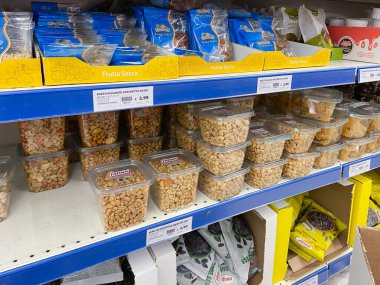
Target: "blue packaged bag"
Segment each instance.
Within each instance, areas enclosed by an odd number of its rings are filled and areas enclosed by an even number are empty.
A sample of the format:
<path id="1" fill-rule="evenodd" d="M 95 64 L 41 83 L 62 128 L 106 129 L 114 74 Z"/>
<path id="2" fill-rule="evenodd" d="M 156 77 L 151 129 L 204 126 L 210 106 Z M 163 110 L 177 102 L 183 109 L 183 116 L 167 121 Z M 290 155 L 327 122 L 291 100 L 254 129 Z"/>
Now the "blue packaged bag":
<path id="1" fill-rule="evenodd" d="M 197 8 L 197 1 L 195 0 L 150 0 L 150 1 L 153 5 L 161 8 L 165 8 L 180 11 L 186 11 L 190 9 L 194 9 Z"/>
<path id="2" fill-rule="evenodd" d="M 115 51 L 111 60 L 110 66 L 111 65 L 120 65 L 116 63 L 118 62 L 137 62 L 142 61 L 144 50 L 142 49 L 126 48 L 122 48 L 118 47 Z"/>
<path id="3" fill-rule="evenodd" d="M 133 9 L 134 16 L 136 19 L 135 27 L 141 29 L 143 33 L 145 33 L 144 20 L 144 11 L 143 7 L 145 6 L 132 6 L 132 11 Z"/>

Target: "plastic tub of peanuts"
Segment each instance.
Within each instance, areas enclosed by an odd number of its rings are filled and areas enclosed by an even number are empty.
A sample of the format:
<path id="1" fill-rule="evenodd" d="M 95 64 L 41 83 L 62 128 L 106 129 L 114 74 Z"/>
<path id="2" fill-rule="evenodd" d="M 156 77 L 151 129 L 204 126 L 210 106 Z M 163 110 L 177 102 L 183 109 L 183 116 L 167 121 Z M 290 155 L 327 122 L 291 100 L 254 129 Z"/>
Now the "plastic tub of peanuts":
<path id="1" fill-rule="evenodd" d="M 11 196 L 12 180 L 14 172 L 14 163 L 13 159 L 9 156 L 0 156 L 0 222 L 1 222 L 8 218 L 10 201 Z"/>
<path id="2" fill-rule="evenodd" d="M 338 160 L 339 154 L 342 149 L 346 147 L 346 143 L 338 143 L 333 145 L 323 146 L 313 145 L 310 149 L 310 151 L 315 152 L 319 154 L 319 156 L 315 159 L 313 167 L 316 168 L 325 168 L 333 165 L 338 162 Z"/>
<path id="3" fill-rule="evenodd" d="M 26 175 L 28 187 L 30 192 L 40 192 L 60 188 L 67 184 L 68 180 L 69 168 L 69 151 L 70 150 L 66 149 L 61 151 L 44 154 L 40 154 L 28 156 L 20 156 L 23 164 Z"/>
<path id="4" fill-rule="evenodd" d="M 117 142 L 117 143 L 92 147 L 76 147 L 80 155 L 80 160 L 81 162 L 83 179 L 86 181 L 88 180 L 88 174 L 92 167 L 113 162 L 119 161 L 120 157 L 121 142 Z"/>
<path id="5" fill-rule="evenodd" d="M 268 111 L 273 114 L 283 113 L 290 114 L 298 114 L 300 109 L 300 100 L 299 91 L 291 91 L 287 92 L 283 92 L 270 94 L 266 94 L 265 97 L 265 104 Z"/>
<path id="6" fill-rule="evenodd" d="M 344 125 L 343 129 L 342 136 L 354 139 L 363 138 L 366 134 L 371 121 L 377 116 L 362 109 L 362 103 L 358 103 L 350 106 L 345 113 L 348 115 L 348 121 Z"/>
<path id="7" fill-rule="evenodd" d="M 214 175 L 206 171 L 201 171 L 199 178 L 199 190 L 211 199 L 217 201 L 223 201 L 227 199 L 231 198 L 239 194 L 244 184 L 244 176 L 249 170 L 247 166 L 237 171 L 226 175 Z"/>
<path id="8" fill-rule="evenodd" d="M 222 147 L 214 146 L 205 142 L 197 136 L 197 152 L 198 156 L 202 162 L 205 169 L 209 172 L 215 175 L 223 175 L 240 170 L 244 162 L 244 158 L 246 149 L 250 142 L 251 141 L 246 141 L 242 143 L 235 145 L 227 147 Z"/>
<path id="9" fill-rule="evenodd" d="M 197 130 L 198 128 L 198 120 L 196 112 L 197 109 L 206 108 L 221 105 L 219 102 L 203 102 L 199 103 L 194 103 L 182 104 L 176 105 L 176 116 L 178 123 L 184 127 L 189 130 Z"/>
<path id="10" fill-rule="evenodd" d="M 225 105 L 221 105 L 213 108 L 201 109 L 198 113 L 198 118 L 200 131 L 203 141 L 213 145 L 227 147 L 225 146 L 230 146 L 245 142 L 247 138 L 249 129 L 250 119 L 254 114 L 252 110 L 248 108 Z"/>
<path id="11" fill-rule="evenodd" d="M 301 102 L 300 113 L 302 116 L 318 120 L 320 121 L 329 122 L 332 115 L 333 115 L 336 105 L 342 101 L 343 97 L 343 93 L 338 90 L 326 88 L 317 88 L 315 89 L 306 89 L 301 91 Z"/>
<path id="12" fill-rule="evenodd" d="M 373 116 L 370 121 L 367 131 L 367 133 L 376 133 L 380 132 L 380 105 L 373 103 L 368 103 L 362 102 L 364 103 L 360 103 L 353 105 L 355 106 L 364 113 L 368 114 Z"/>
<path id="13" fill-rule="evenodd" d="M 98 113 L 79 115 L 78 118 L 80 133 L 83 146 L 87 147 L 91 147 L 100 145 L 105 144 L 111 144 L 116 143 L 118 139 L 119 117 L 119 112 L 101 112 L 103 113 Z"/>
<path id="14" fill-rule="evenodd" d="M 291 133 L 291 139 L 286 141 L 284 149 L 290 153 L 304 153 L 308 151 L 315 137 L 316 133 L 320 131 L 320 128 L 308 124 L 305 120 L 291 116 L 277 116 L 274 123 L 276 130 L 283 133 Z"/>
<path id="15" fill-rule="evenodd" d="M 124 160 L 100 166 L 93 168 L 90 172 L 90 177 L 89 182 L 97 198 L 101 217 L 104 227 L 106 231 L 115 231 L 127 228 L 138 224 L 144 221 L 147 210 L 148 198 L 150 185 L 153 183 L 153 174 L 145 166 L 142 162 L 131 160 Z"/>
<path id="16" fill-rule="evenodd" d="M 127 120 L 127 127 L 129 131 L 130 138 L 134 139 L 143 138 L 155 137 L 159 136 L 161 132 L 161 128 L 163 107 L 149 107 L 151 108 L 146 108 L 126 110 Z"/>
<path id="17" fill-rule="evenodd" d="M 345 161 L 347 161 L 360 158 L 365 154 L 366 150 L 368 144 L 374 142 L 375 139 L 368 137 L 364 137 L 366 138 L 354 139 L 342 139 L 342 142 L 346 143 L 346 147 L 341 150 L 339 154 L 339 159 Z"/>
<path id="18" fill-rule="evenodd" d="M 254 95 L 256 96 L 250 96 L 233 98 L 229 98 L 224 100 L 224 103 L 228 105 L 238 106 L 242 107 L 246 107 L 252 109 L 256 106 L 257 106 L 259 99 L 260 98 L 259 95 Z"/>
<path id="19" fill-rule="evenodd" d="M 137 160 L 143 160 L 144 155 L 153 153 L 161 151 L 163 146 L 163 139 L 162 135 L 157 137 L 148 138 L 134 139 L 128 139 L 126 142 L 128 155 L 130 159 Z"/>
<path id="20" fill-rule="evenodd" d="M 20 138 L 25 155 L 29 155 L 40 154 L 58 151 L 64 149 L 65 123 L 65 117 L 56 117 L 58 118 L 41 119 L 26 121 L 19 122 L 18 125 L 20 136 Z"/>
<path id="21" fill-rule="evenodd" d="M 249 172 L 245 176 L 245 182 L 252 187 L 261 189 L 277 184 L 280 180 L 282 175 L 283 167 L 287 161 L 286 159 L 282 159 L 277 161 L 265 163 L 258 164 L 254 164 L 246 160 L 246 164 L 249 168 Z"/>
<path id="22" fill-rule="evenodd" d="M 164 212 L 170 212 L 190 206 L 195 200 L 199 174 L 203 169 L 202 164 L 196 156 L 186 150 L 175 149 L 144 156 L 144 163 L 154 172 L 155 180 L 151 193 L 153 200 L 160 210 Z"/>
<path id="23" fill-rule="evenodd" d="M 178 124 L 176 124 L 176 137 L 178 145 L 178 147 L 186 150 L 192 152 L 196 152 L 197 148 L 196 147 L 196 142 L 197 132 L 195 131 L 189 130 L 185 128 Z"/>
<path id="24" fill-rule="evenodd" d="M 281 133 L 277 131 L 272 128 L 269 121 L 258 121 L 251 123 L 250 128 L 249 138 L 251 143 L 247 148 L 245 155 L 246 159 L 253 163 L 262 163 L 276 161 L 280 160 L 284 149 L 285 142 L 291 138 L 291 135 L 286 133 Z"/>
<path id="25" fill-rule="evenodd" d="M 283 172 L 283 176 L 291 179 L 300 178 L 308 175 L 311 171 L 313 167 L 315 160 L 319 155 L 319 153 L 315 152 L 306 152 L 308 153 L 297 154 L 285 153 L 285 156 L 288 160 L 286 164 L 284 166 Z"/>
<path id="26" fill-rule="evenodd" d="M 380 133 L 371 133 L 369 137 L 373 139 L 373 141 L 369 142 L 367 145 L 366 149 L 366 153 L 371 153 L 376 152 L 380 150 Z"/>

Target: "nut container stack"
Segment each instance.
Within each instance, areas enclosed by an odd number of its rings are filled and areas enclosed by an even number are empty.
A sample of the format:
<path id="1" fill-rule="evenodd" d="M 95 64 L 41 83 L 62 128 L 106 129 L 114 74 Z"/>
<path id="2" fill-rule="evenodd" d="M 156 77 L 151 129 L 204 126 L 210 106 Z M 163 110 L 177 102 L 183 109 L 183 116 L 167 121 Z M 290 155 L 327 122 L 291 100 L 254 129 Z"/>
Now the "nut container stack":
<path id="1" fill-rule="evenodd" d="M 11 196 L 12 180 L 14 172 L 14 163 L 13 159 L 9 156 L 0 156 L 0 222 L 4 221 L 8 216 L 9 214 L 9 208 Z"/>
<path id="2" fill-rule="evenodd" d="M 270 113 L 275 114 L 299 114 L 300 108 L 300 96 L 299 91 L 288 91 L 290 92 L 285 92 L 270 94 L 266 94 L 265 97 L 265 102 L 266 108 Z"/>

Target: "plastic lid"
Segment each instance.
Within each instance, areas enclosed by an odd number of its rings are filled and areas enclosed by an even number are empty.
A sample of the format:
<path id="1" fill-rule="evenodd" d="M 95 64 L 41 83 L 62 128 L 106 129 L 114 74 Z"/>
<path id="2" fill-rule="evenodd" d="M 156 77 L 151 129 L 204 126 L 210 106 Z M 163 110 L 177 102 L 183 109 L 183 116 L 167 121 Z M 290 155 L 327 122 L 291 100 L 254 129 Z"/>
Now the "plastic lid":
<path id="1" fill-rule="evenodd" d="M 284 126 L 284 127 L 294 131 L 302 132 L 307 133 L 315 133 L 321 130 L 320 129 L 320 128 L 307 123 L 307 120 L 289 115 L 285 116 L 276 116 L 274 117 L 276 122 L 276 124 Z"/>
<path id="2" fill-rule="evenodd" d="M 199 110 L 198 115 L 200 117 L 205 117 L 214 119 L 219 120 L 230 120 L 248 118 L 252 117 L 255 113 L 249 108 L 245 107 L 241 107 L 229 105 L 223 105 L 219 106 L 216 106 L 211 108 L 203 109 Z"/>
<path id="3" fill-rule="evenodd" d="M 249 139 L 253 140 L 254 141 L 271 142 L 284 141 L 288 140 L 291 138 L 291 134 L 284 133 L 280 133 L 280 132 L 273 129 L 269 124 L 269 122 L 260 121 L 256 121 L 256 122 L 251 123 L 249 131 Z"/>
<path id="4" fill-rule="evenodd" d="M 249 168 L 246 166 L 239 170 L 228 174 L 226 175 L 215 175 L 205 170 L 201 173 L 202 175 L 210 177 L 215 180 L 221 181 L 230 180 L 242 175 L 244 175 L 249 172 Z"/>
<path id="5" fill-rule="evenodd" d="M 370 133 L 369 137 L 372 138 L 376 139 L 380 138 L 380 132 L 375 132 L 377 133 Z"/>
<path id="6" fill-rule="evenodd" d="M 360 102 L 351 106 L 355 107 L 357 110 L 361 110 L 364 113 L 371 115 L 378 116 L 380 115 L 380 105 L 372 103 L 362 102 Z"/>
<path id="7" fill-rule="evenodd" d="M 339 18 L 334 18 L 329 20 L 329 25 L 332 26 L 345 26 L 345 19 Z"/>
<path id="8" fill-rule="evenodd" d="M 75 142 L 77 150 L 81 153 L 85 153 L 97 151 L 108 149 L 110 149 L 123 146 L 122 145 L 122 141 L 121 143 L 120 141 L 112 144 L 108 144 L 100 145 L 92 147 L 82 147 L 80 146 L 80 142 L 81 141 L 77 140 Z"/>
<path id="9" fill-rule="evenodd" d="M 368 25 L 368 20 L 366 19 L 346 19 L 346 26 L 351 27 L 367 27 Z"/>
<path id="10" fill-rule="evenodd" d="M 314 89 L 311 89 L 303 90 L 299 93 L 302 95 L 306 98 L 310 99 L 324 102 L 339 103 L 343 100 L 343 92 L 342 92 L 338 90 L 326 88 L 318 88 Z"/>
<path id="11" fill-rule="evenodd" d="M 157 177 L 162 178 L 188 174 L 202 171 L 203 167 L 201 161 L 190 152 L 185 150 L 179 149 L 172 149 L 169 150 L 158 152 L 144 156 L 144 161 L 148 167 L 152 170 Z"/>
<path id="12" fill-rule="evenodd" d="M 356 139 L 346 138 L 342 138 L 342 142 L 346 143 L 348 145 L 353 145 L 360 146 L 366 144 L 367 144 L 374 141 L 375 139 L 376 138 L 367 137 L 363 137 L 365 138 Z"/>
<path id="13" fill-rule="evenodd" d="M 193 130 L 189 130 L 180 125 L 181 124 L 176 123 L 175 126 L 176 130 L 178 130 L 184 133 L 186 133 L 186 134 L 195 138 L 197 136 L 198 132 Z"/>
<path id="14" fill-rule="evenodd" d="M 212 149 L 213 152 L 222 153 L 229 152 L 245 148 L 249 145 L 251 144 L 251 139 L 248 137 L 247 141 L 235 145 L 224 147 L 212 145 L 202 140 L 199 134 L 198 134 L 196 138 L 197 144 L 202 145 L 210 149 Z"/>
<path id="15" fill-rule="evenodd" d="M 354 104 L 359 103 L 359 101 L 357 101 L 357 100 L 345 97 L 344 96 L 342 102 L 337 104 L 336 107 L 336 109 L 341 110 L 347 110 L 350 106 Z"/>
<path id="16" fill-rule="evenodd" d="M 89 181 L 91 186 L 95 193 L 102 195 L 109 195 L 142 187 L 153 183 L 153 175 L 142 162 L 135 160 L 122 160 L 120 161 L 111 163 L 95 167 L 90 170 L 90 177 Z"/>
<path id="17" fill-rule="evenodd" d="M 135 139 L 126 139 L 127 142 L 131 144 L 137 144 L 141 143 L 150 142 L 163 141 L 163 136 L 158 136 L 156 137 L 143 138 Z"/>
<path id="18" fill-rule="evenodd" d="M 14 161 L 12 157 L 10 156 L 0 156 L 0 186 L 6 184 L 8 184 L 12 179 L 14 172 Z"/>
<path id="19" fill-rule="evenodd" d="M 232 98 L 227 98 L 223 100 L 227 101 L 239 101 L 250 100 L 254 100 L 254 98 L 255 100 L 255 95 L 251 95 L 253 96 L 236 97 Z M 256 98 L 257 100 L 259 97 Z"/>
<path id="20" fill-rule="evenodd" d="M 68 155 L 70 153 L 71 149 L 67 148 L 64 149 L 59 151 L 41 154 L 35 154 L 27 156 L 24 156 L 21 146 L 20 144 L 18 152 L 21 161 L 28 161 L 44 159 L 48 159 L 53 157 L 64 156 Z"/>
<path id="21" fill-rule="evenodd" d="M 354 104 L 348 107 L 347 112 L 350 116 L 365 119 L 372 119 L 376 117 L 377 115 L 375 114 L 370 112 L 371 108 L 368 110 L 365 109 L 369 107 L 364 107 L 363 103 L 359 102 L 361 103 Z"/>
<path id="22" fill-rule="evenodd" d="M 292 154 L 285 151 L 284 152 L 284 157 L 291 159 L 300 159 L 309 158 L 318 157 L 319 155 L 319 153 L 317 152 L 309 152 L 298 154 Z"/>
<path id="23" fill-rule="evenodd" d="M 338 151 L 346 147 L 346 143 L 342 142 L 339 143 L 327 146 L 318 146 L 312 145 L 310 149 L 311 151 L 316 152 L 322 153 L 325 152 L 331 152 Z"/>
<path id="24" fill-rule="evenodd" d="M 214 101 L 211 101 L 207 102 L 196 102 L 184 104 L 180 104 L 176 106 L 179 106 L 184 107 L 188 109 L 195 109 L 208 107 L 222 105 L 222 104 L 223 103 Z"/>
<path id="25" fill-rule="evenodd" d="M 338 127 L 344 125 L 348 120 L 348 119 L 347 115 L 343 114 L 338 114 L 336 113 L 331 117 L 330 122 L 326 122 L 315 120 L 309 119 L 305 119 L 305 121 L 311 125 L 318 127 L 322 129 L 323 128 Z"/>
<path id="26" fill-rule="evenodd" d="M 245 160 L 244 165 L 250 168 L 272 168 L 282 166 L 286 164 L 287 163 L 287 159 L 285 158 L 286 159 L 281 159 L 277 161 L 264 163 L 256 164 L 253 163 L 247 160 Z"/>

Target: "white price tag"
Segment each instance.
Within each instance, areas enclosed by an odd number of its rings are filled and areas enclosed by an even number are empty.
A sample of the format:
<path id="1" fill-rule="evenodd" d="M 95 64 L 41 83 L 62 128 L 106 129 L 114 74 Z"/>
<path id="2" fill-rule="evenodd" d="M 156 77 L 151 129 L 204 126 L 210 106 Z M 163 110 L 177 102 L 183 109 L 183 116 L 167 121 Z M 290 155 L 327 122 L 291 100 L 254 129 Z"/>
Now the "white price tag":
<path id="1" fill-rule="evenodd" d="M 192 217 L 190 217 L 180 220 L 158 227 L 151 229 L 147 231 L 146 244 L 148 246 L 155 243 L 175 237 L 188 232 L 192 231 Z"/>
<path id="2" fill-rule="evenodd" d="M 371 160 L 372 159 L 368 159 L 368 160 L 363 161 L 350 166 L 349 169 L 349 177 L 350 177 L 361 174 L 362 173 L 366 172 L 370 170 Z"/>
<path id="3" fill-rule="evenodd" d="M 362 69 L 360 70 L 359 83 L 363 83 L 376 81 L 380 81 L 380 68 L 369 68 L 365 69 Z"/>
<path id="4" fill-rule="evenodd" d="M 299 284 L 300 285 L 318 285 L 318 275 L 316 275 L 311 278 Z"/>
<path id="5" fill-rule="evenodd" d="M 285 76 L 280 76 L 266 77 L 258 78 L 257 93 L 259 94 L 263 94 L 276 92 L 280 92 L 287 91 L 291 90 L 292 84 L 292 75 L 283 75 Z"/>
<path id="6" fill-rule="evenodd" d="M 140 87 L 120 88 L 115 89 L 93 90 L 93 104 L 94 112 L 108 111 L 125 109 L 134 108 L 153 106 L 153 86 L 148 86 L 144 87 Z"/>

